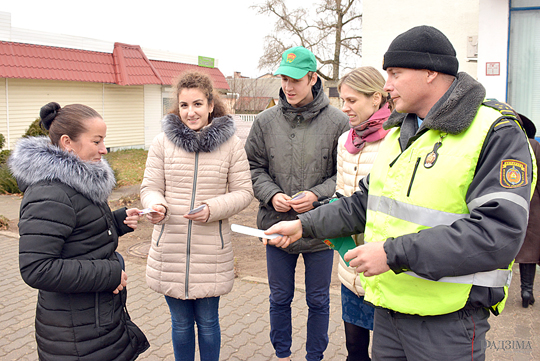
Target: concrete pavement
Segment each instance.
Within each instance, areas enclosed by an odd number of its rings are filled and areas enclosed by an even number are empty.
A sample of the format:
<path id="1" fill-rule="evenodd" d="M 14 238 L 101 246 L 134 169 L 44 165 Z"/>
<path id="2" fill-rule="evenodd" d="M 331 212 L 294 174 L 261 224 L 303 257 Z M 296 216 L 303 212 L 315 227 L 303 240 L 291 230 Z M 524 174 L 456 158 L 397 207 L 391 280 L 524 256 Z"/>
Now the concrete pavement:
<path id="1" fill-rule="evenodd" d="M 269 290 L 265 279 L 236 279 L 232 292 L 222 297 L 220 304 L 220 315 L 222 335 L 221 359 L 235 361 L 253 360 L 257 361 L 276 360 L 269 338 Z M 8 231 L 0 231 L 0 360 L 18 360 L 33 361 L 37 359 L 34 331 L 34 318 L 37 292 L 22 281 L 18 268 L 18 235 Z M 522 309 L 519 291 L 519 271 L 516 264 L 508 302 L 502 315 L 489 318 L 492 328 L 487 337 L 488 341 L 487 360 L 512 360 L 517 361 L 540 360 L 540 301 L 527 309 Z M 133 320 L 146 333 L 151 345 L 150 349 L 140 356 L 138 360 L 174 360 L 170 332 L 170 315 L 163 296 L 150 290 L 145 284 L 145 266 L 134 263 L 126 259 L 126 270 L 129 276 L 128 289 L 128 309 Z M 325 360 L 345 360 L 346 354 L 339 293 L 333 293 L 331 297 L 330 310 L 329 344 L 325 354 Z M 292 359 L 297 361 L 305 358 L 305 339 L 307 316 L 307 308 L 303 291 L 299 289 L 293 302 L 293 334 Z M 17 219 L 20 197 L 1 195 L 0 200 L 0 214 L 12 219 Z M 540 276 L 536 276 L 535 292 L 540 296 Z"/>

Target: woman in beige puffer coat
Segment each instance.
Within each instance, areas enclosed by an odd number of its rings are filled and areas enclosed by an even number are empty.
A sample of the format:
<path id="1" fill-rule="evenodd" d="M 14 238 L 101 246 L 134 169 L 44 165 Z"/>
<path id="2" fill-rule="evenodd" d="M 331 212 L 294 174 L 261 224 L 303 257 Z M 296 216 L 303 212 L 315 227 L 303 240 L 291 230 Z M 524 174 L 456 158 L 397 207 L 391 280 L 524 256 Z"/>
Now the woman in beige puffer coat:
<path id="1" fill-rule="evenodd" d="M 342 110 L 348 115 L 351 128 L 338 139 L 336 193 L 345 196 L 350 196 L 359 188 L 358 184 L 360 180 L 369 174 L 378 152 L 381 143 L 388 132 L 382 128 L 382 124 L 387 120 L 391 113 L 391 102 L 387 94 L 383 89 L 385 82 L 379 71 L 372 67 L 367 66 L 355 69 L 343 77 L 339 82 L 338 87 L 343 104 Z M 369 360 L 368 348 L 370 339 L 369 330 L 373 330 L 373 320 L 374 308 L 363 303 L 364 290 L 360 281 L 360 277 L 355 268 L 347 266 L 340 256 L 338 270 L 338 276 L 342 284 L 342 317 L 344 321 L 348 356 L 346 361 L 362 361 Z M 364 243 L 363 234 L 353 236 L 357 246 Z"/>
<path id="2" fill-rule="evenodd" d="M 177 87 L 178 106 L 162 120 L 163 132 L 155 138 L 150 149 L 141 190 L 142 205 L 157 211 L 147 214 L 148 219 L 155 225 L 147 263 L 147 282 L 150 288 L 164 295 L 171 311 L 173 348 L 176 360 L 193 360 L 195 351 L 194 323 L 197 323 L 201 359 L 218 361 L 221 338 L 218 313 L 219 297 L 232 289 L 234 276 L 233 265 L 233 252 L 228 218 L 246 208 L 253 199 L 253 194 L 248 161 L 241 140 L 236 136 L 234 120 L 225 113 L 224 105 L 213 93 L 213 88 L 209 77 L 201 73 L 189 72 L 180 77 Z M 201 211 L 189 213 L 202 205 Z"/>

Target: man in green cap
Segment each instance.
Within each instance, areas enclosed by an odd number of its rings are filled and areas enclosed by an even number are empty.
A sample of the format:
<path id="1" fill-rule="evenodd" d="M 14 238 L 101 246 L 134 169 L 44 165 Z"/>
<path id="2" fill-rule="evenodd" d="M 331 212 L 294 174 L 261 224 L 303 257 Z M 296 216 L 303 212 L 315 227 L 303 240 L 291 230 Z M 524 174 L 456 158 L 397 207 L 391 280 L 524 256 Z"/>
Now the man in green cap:
<path id="1" fill-rule="evenodd" d="M 245 146 L 251 169 L 254 192 L 260 204 L 257 220 L 258 228 L 265 230 L 279 221 L 296 219 L 297 215 L 313 209 L 313 204 L 320 198 L 332 197 L 335 187 L 338 137 L 349 129 L 347 116 L 335 107 L 331 106 L 316 72 L 317 62 L 312 52 L 303 47 L 293 47 L 283 54 L 281 63 L 275 74 L 281 76 L 282 86 L 278 105 L 264 111 L 256 117 Z M 287 249 L 266 246 L 268 278 L 270 289 L 270 305 L 271 341 L 280 360 L 290 360 L 292 338 L 291 307 L 295 286 L 295 270 L 299 254 L 302 253 L 305 266 L 306 299 L 309 309 L 307 327 L 306 360 L 321 360 L 328 343 L 329 303 L 329 290 L 334 252 L 319 239 L 303 238 Z"/>

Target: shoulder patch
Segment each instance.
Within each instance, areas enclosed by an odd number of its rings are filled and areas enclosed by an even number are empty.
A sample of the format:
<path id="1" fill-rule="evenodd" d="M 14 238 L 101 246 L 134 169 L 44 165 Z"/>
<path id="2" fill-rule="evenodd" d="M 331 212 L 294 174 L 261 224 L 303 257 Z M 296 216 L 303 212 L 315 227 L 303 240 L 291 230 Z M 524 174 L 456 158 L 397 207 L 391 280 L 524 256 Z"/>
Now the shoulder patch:
<path id="1" fill-rule="evenodd" d="M 520 127 L 516 122 L 516 121 L 510 118 L 511 119 L 505 117 L 501 118 L 500 118 L 495 124 L 493 128 L 494 131 L 498 131 L 502 129 L 513 127 Z"/>
<path id="2" fill-rule="evenodd" d="M 500 172 L 500 184 L 505 188 L 516 188 L 524 186 L 529 183 L 527 177 L 527 164 L 523 162 L 516 160 L 507 159 L 501 161 Z"/>

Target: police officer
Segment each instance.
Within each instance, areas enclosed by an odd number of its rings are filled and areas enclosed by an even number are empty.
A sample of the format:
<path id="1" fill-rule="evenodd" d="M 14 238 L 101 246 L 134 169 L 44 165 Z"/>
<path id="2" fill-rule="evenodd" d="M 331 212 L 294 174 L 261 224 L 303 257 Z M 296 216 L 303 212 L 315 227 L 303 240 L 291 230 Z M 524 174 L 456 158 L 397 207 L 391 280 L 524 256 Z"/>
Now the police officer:
<path id="1" fill-rule="evenodd" d="M 485 88 L 465 72 L 458 73 L 458 62 L 454 48 L 445 35 L 433 27 L 421 26 L 411 29 L 394 39 L 385 55 L 383 68 L 389 75 L 384 89 L 390 93 L 396 109 L 384 125 L 389 131 L 370 174 L 361 181 L 360 188 L 355 194 L 298 216 L 299 220 L 278 223 L 266 232 L 286 235 L 270 242 L 285 247 L 301 236 L 320 238 L 364 232 L 366 244 L 349 251 L 344 258 L 364 276 L 365 300 L 376 307 L 372 353 L 374 360 L 484 360 L 490 311 L 497 316 L 503 309 L 507 294 L 513 260 L 523 241 L 527 225 L 531 187 L 536 183 L 536 170 L 526 137 L 510 107 L 494 102 L 485 102 Z"/>

